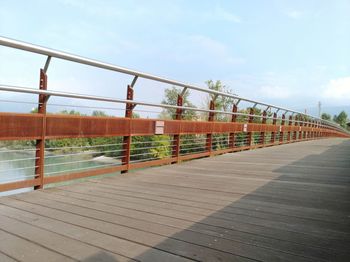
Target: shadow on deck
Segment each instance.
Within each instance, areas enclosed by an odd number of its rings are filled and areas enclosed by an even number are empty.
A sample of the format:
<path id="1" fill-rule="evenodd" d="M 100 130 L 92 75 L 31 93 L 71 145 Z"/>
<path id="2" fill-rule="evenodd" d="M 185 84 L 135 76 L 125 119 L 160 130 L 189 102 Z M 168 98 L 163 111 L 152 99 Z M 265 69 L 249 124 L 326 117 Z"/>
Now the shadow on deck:
<path id="1" fill-rule="evenodd" d="M 286 165 L 272 170 L 279 175 L 269 182 L 263 185 L 186 229 L 171 236 L 171 238 L 196 243 L 216 251 L 212 252 L 203 250 L 203 254 L 198 254 L 189 244 L 170 248 L 174 254 L 181 254 L 185 257 L 194 259 L 212 261 L 249 261 L 250 259 L 260 261 L 350 261 L 350 220 L 349 216 L 350 208 L 350 141 L 347 140 L 331 147 L 321 154 L 312 154 Z M 153 247 L 162 250 L 167 250 L 172 245 L 172 241 L 168 239 Z M 214 190 L 218 194 L 230 195 L 235 192 Z M 135 258 L 142 260 L 146 253 Z M 204 235 L 196 234 L 192 232 L 202 232 Z"/>

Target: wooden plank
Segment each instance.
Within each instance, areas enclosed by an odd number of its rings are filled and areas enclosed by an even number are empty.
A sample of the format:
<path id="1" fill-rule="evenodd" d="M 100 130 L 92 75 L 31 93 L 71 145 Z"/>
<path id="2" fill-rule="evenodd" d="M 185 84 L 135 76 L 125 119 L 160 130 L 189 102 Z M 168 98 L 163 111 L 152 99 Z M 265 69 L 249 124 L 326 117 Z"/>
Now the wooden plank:
<path id="1" fill-rule="evenodd" d="M 1 243 L 0 248 L 0 252 L 4 253 L 7 256 L 19 261 L 26 261 L 31 262 L 44 261 L 42 260 L 49 261 L 77 261 L 73 259 L 35 244 L 30 241 L 21 238 L 13 234 L 0 229 L 0 241 Z"/>
<path id="2" fill-rule="evenodd" d="M 280 244 L 281 240 L 270 239 L 256 235 L 254 236 L 237 231 L 230 235 L 229 233 L 221 234 L 217 233 L 218 228 L 213 229 L 204 225 L 193 228 L 193 225 L 189 231 L 187 228 L 188 221 L 184 220 L 177 221 L 171 220 L 167 217 L 156 216 L 157 218 L 151 217 L 148 219 L 150 213 L 144 213 L 140 216 L 126 210 L 122 210 L 113 206 L 107 204 L 109 203 L 86 200 L 75 198 L 70 195 L 66 197 L 60 195 L 56 195 L 46 191 L 44 198 L 56 202 L 55 206 L 62 210 L 70 210 L 70 212 L 83 214 L 85 212 L 84 216 L 102 216 L 110 221 L 129 227 L 137 228 L 144 231 L 144 230 L 174 238 L 188 242 L 189 241 L 193 243 L 200 244 L 204 241 L 210 241 L 214 237 L 221 243 L 230 240 L 234 241 L 230 245 L 232 251 L 232 246 L 235 247 L 239 241 L 240 249 L 236 252 L 240 252 L 241 248 L 245 246 L 245 250 L 250 250 L 247 254 L 251 257 L 255 252 L 260 250 L 265 254 L 272 255 L 270 249 L 277 251 L 282 251 L 295 256 L 310 256 L 310 253 L 317 257 L 332 257 L 334 253 L 319 249 L 315 249 L 298 244 L 287 242 Z M 284 260 L 291 259 L 287 254 Z M 66 204 L 71 205 L 71 207 L 66 208 Z M 260 248 L 268 248 L 268 250 L 263 250 Z M 262 255 L 256 256 L 261 259 Z M 181 230 L 180 234 L 175 233 Z M 217 249 L 222 249 L 218 245 Z M 92 212 L 88 210 L 92 208 Z M 102 211 L 102 213 L 95 211 Z M 196 234 L 192 232 L 201 233 Z M 213 247 L 216 246 L 214 242 Z M 108 213 L 107 215 L 103 213 Z"/>
<path id="3" fill-rule="evenodd" d="M 29 241 L 35 244 L 46 248 L 50 250 L 54 250 L 59 253 L 70 258 L 78 260 L 91 260 L 94 258 L 102 260 L 107 258 L 112 260 L 121 261 L 129 261 L 132 259 L 117 254 L 106 251 L 91 245 L 86 244 L 82 242 L 63 236 L 59 234 L 30 225 L 30 224 L 6 217 L 0 214 L 0 230 L 4 230 L 21 238 Z M 44 257 L 43 260 L 47 260 Z"/>
<path id="4" fill-rule="evenodd" d="M 10 257 L 7 255 L 0 252 L 0 261 L 5 262 L 15 262 L 19 260 L 14 260 L 16 259 Z"/>
<path id="5" fill-rule="evenodd" d="M 23 188 L 35 186 L 40 184 L 40 183 L 39 179 L 29 179 L 27 180 L 19 181 L 6 183 L 0 184 L 0 192 L 13 190 Z"/>
<path id="6" fill-rule="evenodd" d="M 196 219 L 196 220 L 210 216 L 214 221 L 221 222 L 224 224 L 230 223 L 242 228 L 249 227 L 258 229 L 259 227 L 261 231 L 268 230 L 277 232 L 275 233 L 283 235 L 284 230 L 289 232 L 285 234 L 299 235 L 298 233 L 309 236 L 307 232 L 313 232 L 309 237 L 313 237 L 341 239 L 347 238 L 346 234 L 344 235 L 342 231 L 347 227 L 345 226 L 328 226 L 322 225 L 327 223 L 318 222 L 317 227 L 323 230 L 320 232 L 314 232 L 313 227 L 315 223 L 304 223 L 287 217 L 283 220 L 273 220 L 272 217 L 257 217 L 249 216 L 244 212 L 240 214 L 236 214 L 231 212 L 224 212 L 205 209 L 185 206 L 176 204 L 167 203 L 138 199 L 132 200 L 132 198 L 128 198 L 112 195 L 108 193 L 96 192 L 92 192 L 87 193 L 84 189 L 76 189 L 66 194 L 70 196 L 75 194 L 73 192 L 78 192 L 85 197 L 88 195 L 91 201 L 105 201 L 108 203 L 118 202 L 119 206 L 132 208 L 144 211 L 154 212 L 171 216 L 176 212 L 176 217 L 191 219 Z"/>
<path id="7" fill-rule="evenodd" d="M 60 210 L 37 205 L 21 201 L 13 200 L 6 203 L 12 206 L 29 211 L 39 219 L 36 222 L 45 216 L 58 221 L 62 221 L 78 227 L 83 227 L 87 230 L 93 231 L 105 238 L 125 239 L 130 243 L 134 243 L 150 249 L 146 252 L 153 252 L 153 258 L 157 257 L 161 261 L 171 261 L 177 261 L 173 258 L 178 258 L 178 260 L 182 260 L 183 258 L 205 260 L 212 261 L 216 260 L 227 261 L 237 260 L 238 261 L 250 261 L 252 260 L 232 253 L 223 252 L 207 247 L 196 245 L 174 239 L 168 239 L 163 236 L 143 231 L 136 230 L 128 227 L 124 227 L 114 223 L 106 222 L 101 219 L 96 220 L 87 216 L 73 214 L 73 213 L 61 211 Z M 35 201 L 42 202 L 46 201 L 35 198 Z M 167 240 L 166 244 L 162 245 L 163 240 Z M 158 248 L 153 249 L 155 246 Z M 142 252 L 138 255 L 141 256 Z"/>
<path id="8" fill-rule="evenodd" d="M 7 199 L 7 206 L 0 205 L 1 212 L 5 212 L 8 216 L 41 228 L 83 242 L 120 255 L 128 257 L 140 257 L 142 259 L 150 261 L 171 261 L 187 261 L 185 258 L 177 256 L 133 242 L 118 238 L 109 232 L 103 233 L 93 229 L 93 226 L 86 226 L 82 227 L 84 223 L 73 223 L 84 218 L 79 216 L 71 221 L 64 222 L 61 216 L 51 216 L 50 213 L 38 215 L 39 214 L 33 213 L 39 209 L 46 210 L 41 207 L 35 205 L 31 205 L 25 202 Z M 99 226 L 99 221 L 90 221 Z M 67 212 L 65 217 L 70 217 Z"/>
<path id="9" fill-rule="evenodd" d="M 217 199 L 213 196 L 206 194 L 198 195 L 200 194 L 191 194 L 191 192 L 182 192 L 167 190 L 163 190 L 159 188 L 155 189 L 150 189 L 147 187 L 133 185 L 132 186 L 109 183 L 105 183 L 102 181 L 90 181 L 85 184 L 91 184 L 91 187 L 95 190 L 101 190 L 104 192 L 113 192 L 113 194 L 117 194 L 138 197 L 148 199 L 146 198 L 154 199 L 154 198 L 177 203 L 184 203 L 189 206 L 193 205 L 197 207 L 215 208 L 228 206 L 232 201 L 233 199 L 229 200 Z M 267 213 L 272 214 L 285 215 L 291 217 L 309 218 L 323 221 L 334 222 L 339 221 L 340 217 L 344 216 L 344 212 L 338 213 L 334 211 L 330 212 L 324 209 L 318 209 L 312 208 L 300 210 L 298 206 L 292 207 L 287 205 L 267 203 L 260 201 L 241 200 L 240 203 L 236 203 L 234 207 L 228 207 L 229 210 L 233 209 L 238 211 L 242 209 L 247 211 Z M 257 211 L 255 207 L 257 205 L 260 207 Z"/>

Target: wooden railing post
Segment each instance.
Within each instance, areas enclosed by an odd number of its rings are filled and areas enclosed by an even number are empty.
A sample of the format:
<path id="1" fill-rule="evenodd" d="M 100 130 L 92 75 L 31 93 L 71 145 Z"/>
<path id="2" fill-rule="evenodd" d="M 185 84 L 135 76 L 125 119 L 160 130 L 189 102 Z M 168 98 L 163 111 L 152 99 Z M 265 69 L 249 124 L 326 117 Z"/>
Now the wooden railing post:
<path id="1" fill-rule="evenodd" d="M 275 137 L 276 139 L 275 135 L 276 137 L 276 132 L 273 131 L 271 134 L 271 138 L 270 143 L 273 144 L 275 143 Z M 277 122 L 277 114 L 276 111 L 273 115 L 273 123 L 271 123 L 275 126 Z"/>
<path id="2" fill-rule="evenodd" d="M 298 127 L 299 123 L 298 122 L 298 118 L 297 114 L 294 118 L 294 126 L 297 127 Z M 297 141 L 297 136 L 298 132 L 296 129 L 293 134 L 293 140 L 294 142 Z"/>
<path id="3" fill-rule="evenodd" d="M 292 125 L 292 120 L 293 118 L 291 114 L 289 117 L 288 126 L 291 127 Z M 288 133 L 287 142 L 290 143 L 291 137 L 291 132 L 289 129 Z"/>
<path id="4" fill-rule="evenodd" d="M 299 137 L 300 142 L 301 141 L 303 137 L 303 129 L 304 123 L 303 122 L 304 120 L 302 116 L 300 116 L 299 119 L 301 121 L 299 125 L 300 126 Z"/>
<path id="5" fill-rule="evenodd" d="M 282 117 L 281 125 L 281 129 L 280 133 L 279 142 L 282 143 L 284 142 L 284 132 L 283 128 L 285 127 L 283 127 L 285 124 L 285 114 L 283 114 Z"/>
<path id="6" fill-rule="evenodd" d="M 42 114 L 42 122 L 41 139 L 36 140 L 36 144 L 35 165 L 35 179 L 39 179 L 39 185 L 34 186 L 34 190 L 41 189 L 43 188 L 44 184 L 44 170 L 45 146 L 46 124 L 46 108 L 48 96 L 46 95 L 41 94 L 39 95 L 38 104 L 38 114 Z M 39 89 L 42 90 L 47 90 L 47 76 L 44 70 L 40 68 L 40 78 Z"/>
<path id="7" fill-rule="evenodd" d="M 229 134 L 229 148 L 234 148 L 235 146 L 235 133 L 233 132 Z M 235 104 L 234 103 L 232 110 L 233 113 L 237 113 L 238 110 L 238 106 Z M 232 123 L 236 122 L 237 116 L 236 114 L 233 114 L 231 118 L 231 121 Z"/>
<path id="8" fill-rule="evenodd" d="M 311 135 L 310 136 L 311 132 L 309 129 L 306 133 L 306 139 L 309 140 Z M 309 118 L 307 121 L 307 127 L 310 128 L 311 128 L 311 124 Z"/>
<path id="9" fill-rule="evenodd" d="M 248 132 L 247 137 L 247 143 L 249 147 L 251 147 L 253 142 L 253 132 L 249 131 L 251 132 Z M 254 107 L 250 108 L 248 120 L 248 123 L 252 123 L 253 122 L 254 108 L 252 108 Z"/>
<path id="10" fill-rule="evenodd" d="M 312 127 L 310 134 L 312 141 L 314 138 L 314 131 L 315 125 L 314 124 L 314 120 L 311 120 L 311 129 Z"/>
<path id="11" fill-rule="evenodd" d="M 265 125 L 266 125 L 267 117 L 267 112 L 268 111 L 264 110 L 262 116 L 263 116 L 262 119 L 262 124 Z M 260 134 L 261 138 L 260 141 L 262 142 L 260 142 L 263 146 L 265 143 L 265 130 L 264 128 L 264 132 L 263 130 Z M 265 128 L 265 126 L 263 127 Z"/>
<path id="12" fill-rule="evenodd" d="M 129 169 L 130 161 L 131 145 L 132 139 L 130 132 L 129 134 L 129 135 L 123 137 L 123 150 L 122 165 L 126 165 L 127 169 L 120 172 L 123 173 L 127 173 Z M 127 118 L 132 118 L 134 105 L 131 103 L 126 103 L 125 116 Z M 127 94 L 126 99 L 129 100 L 133 100 L 134 94 L 134 90 L 132 86 L 128 84 L 127 89 Z M 129 133 L 131 130 L 129 127 Z"/>
<path id="13" fill-rule="evenodd" d="M 180 150 L 180 134 L 174 134 L 173 139 L 172 153 L 172 157 L 176 157 L 177 158 L 176 162 L 173 162 L 171 163 L 175 163 L 179 162 Z M 175 120 L 182 120 L 182 117 L 183 109 L 179 108 L 176 109 Z M 183 106 L 183 97 L 179 94 L 177 98 L 177 106 Z"/>
<path id="14" fill-rule="evenodd" d="M 212 133 L 208 133 L 210 134 L 207 134 L 206 143 L 206 150 L 210 153 L 212 150 Z M 214 116 L 215 116 L 214 112 L 209 112 L 208 122 L 209 120 L 209 122 L 213 122 L 214 120 Z M 211 100 L 210 103 L 210 110 L 215 110 L 215 104 L 213 100 Z"/>

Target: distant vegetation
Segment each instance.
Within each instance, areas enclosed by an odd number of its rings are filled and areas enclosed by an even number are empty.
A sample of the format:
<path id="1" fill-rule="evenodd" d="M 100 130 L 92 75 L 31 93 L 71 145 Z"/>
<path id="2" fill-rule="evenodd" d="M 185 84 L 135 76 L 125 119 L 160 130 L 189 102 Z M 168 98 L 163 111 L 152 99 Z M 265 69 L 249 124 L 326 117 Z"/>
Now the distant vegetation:
<path id="1" fill-rule="evenodd" d="M 334 115 L 332 119 L 330 114 L 324 113 L 321 116 L 322 119 L 330 121 L 335 121 L 333 122 L 337 123 L 344 128 L 348 128 L 347 124 L 346 124 L 348 120 L 348 116 L 345 111 L 341 111 L 338 115 Z"/>

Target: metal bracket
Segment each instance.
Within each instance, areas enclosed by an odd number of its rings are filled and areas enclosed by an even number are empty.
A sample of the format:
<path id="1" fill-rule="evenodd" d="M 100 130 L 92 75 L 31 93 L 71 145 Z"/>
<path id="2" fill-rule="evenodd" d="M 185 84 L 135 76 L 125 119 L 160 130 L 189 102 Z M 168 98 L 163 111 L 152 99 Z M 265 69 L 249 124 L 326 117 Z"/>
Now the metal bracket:
<path id="1" fill-rule="evenodd" d="M 275 113 L 278 114 L 279 110 L 280 111 L 279 107 Z"/>
<path id="2" fill-rule="evenodd" d="M 290 111 L 286 110 L 284 114 L 285 115 Z"/>
<path id="3" fill-rule="evenodd" d="M 257 103 L 255 103 L 252 108 L 257 108 L 255 107 L 259 104 Z"/>
<path id="4" fill-rule="evenodd" d="M 271 107 L 270 106 L 266 106 L 268 107 L 264 110 L 267 112 Z"/>
<path id="5" fill-rule="evenodd" d="M 187 87 L 184 87 L 180 94 L 180 95 L 182 98 L 187 90 Z"/>
<path id="6" fill-rule="evenodd" d="M 137 74 L 136 77 L 135 75 L 130 86 L 133 88 L 136 83 L 136 82 L 138 78 Z"/>
<path id="7" fill-rule="evenodd" d="M 237 107 L 239 103 L 240 103 L 241 99 L 238 99 L 236 103 L 235 104 Z"/>
<path id="8" fill-rule="evenodd" d="M 44 99 L 44 103 L 47 103 L 48 99 L 49 101 L 50 95 L 46 95 Z"/>
<path id="9" fill-rule="evenodd" d="M 44 68 L 43 70 L 46 75 L 46 73 L 47 71 L 51 60 L 51 56 L 48 56 L 45 63 Z"/>

